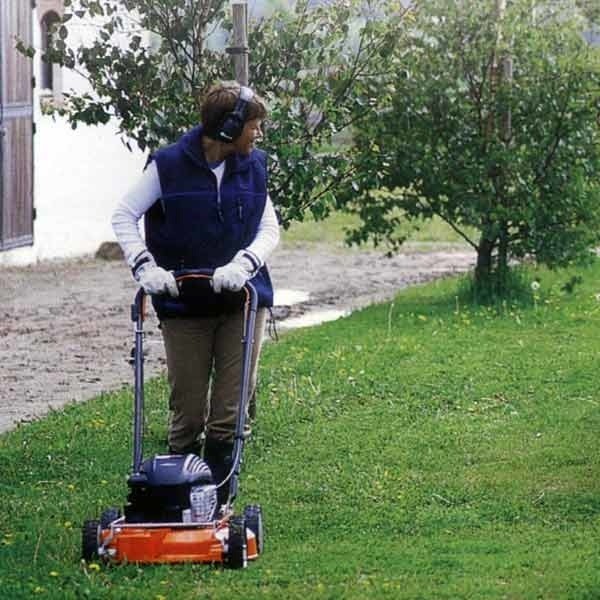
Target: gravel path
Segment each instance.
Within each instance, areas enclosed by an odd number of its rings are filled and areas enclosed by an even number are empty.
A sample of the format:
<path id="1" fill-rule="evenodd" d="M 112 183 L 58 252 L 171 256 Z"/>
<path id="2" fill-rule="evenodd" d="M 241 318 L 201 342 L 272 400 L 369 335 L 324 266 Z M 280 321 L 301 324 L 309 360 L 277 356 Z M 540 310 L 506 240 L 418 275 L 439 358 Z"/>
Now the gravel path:
<path id="1" fill-rule="evenodd" d="M 136 288 L 125 265 L 120 261 L 107 261 L 90 258 L 76 261 L 50 262 L 22 268 L 0 268 L 0 431 L 11 429 L 19 422 L 33 419 L 72 401 L 84 401 L 102 392 L 117 389 L 132 382 L 132 371 L 127 361 L 133 340 L 129 310 Z M 373 251 L 341 251 L 332 253 L 323 249 L 311 248 L 279 248 L 269 264 L 275 287 L 305 291 L 310 294 L 307 302 L 277 308 L 276 315 L 284 327 L 287 319 L 303 314 L 330 309 L 350 310 L 390 298 L 401 288 L 437 277 L 470 269 L 474 262 L 474 253 L 463 249 L 451 248 L 406 252 L 389 259 Z M 149 356 L 145 366 L 147 377 L 163 372 L 165 363 L 160 334 L 155 320 L 151 318 L 146 327 Z"/>

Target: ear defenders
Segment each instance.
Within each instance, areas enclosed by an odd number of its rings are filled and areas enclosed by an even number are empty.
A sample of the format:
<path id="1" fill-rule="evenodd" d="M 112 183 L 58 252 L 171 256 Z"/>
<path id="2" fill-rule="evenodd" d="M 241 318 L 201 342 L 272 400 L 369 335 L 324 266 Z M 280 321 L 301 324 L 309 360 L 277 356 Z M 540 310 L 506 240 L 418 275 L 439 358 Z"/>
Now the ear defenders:
<path id="1" fill-rule="evenodd" d="M 249 102 L 251 101 L 254 95 L 251 89 L 241 85 L 239 95 L 236 101 L 233 111 L 226 114 L 220 126 L 217 131 L 215 138 L 219 141 L 230 143 L 236 140 L 241 134 L 243 130 Z"/>

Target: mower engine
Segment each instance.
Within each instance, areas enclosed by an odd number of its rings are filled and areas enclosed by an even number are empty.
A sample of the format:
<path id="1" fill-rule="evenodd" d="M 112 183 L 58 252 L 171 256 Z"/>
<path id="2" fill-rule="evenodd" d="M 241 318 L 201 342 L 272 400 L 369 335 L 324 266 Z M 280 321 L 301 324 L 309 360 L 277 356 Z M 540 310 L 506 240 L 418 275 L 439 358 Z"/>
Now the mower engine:
<path id="1" fill-rule="evenodd" d="M 217 510 L 217 491 L 210 468 L 201 458 L 194 454 L 184 455 L 159 455 L 143 462 L 139 471 L 128 478 L 129 489 L 128 502 L 125 507 L 125 518 L 127 523 L 142 523 L 181 522 L 185 523 L 208 522 L 214 518 Z"/>

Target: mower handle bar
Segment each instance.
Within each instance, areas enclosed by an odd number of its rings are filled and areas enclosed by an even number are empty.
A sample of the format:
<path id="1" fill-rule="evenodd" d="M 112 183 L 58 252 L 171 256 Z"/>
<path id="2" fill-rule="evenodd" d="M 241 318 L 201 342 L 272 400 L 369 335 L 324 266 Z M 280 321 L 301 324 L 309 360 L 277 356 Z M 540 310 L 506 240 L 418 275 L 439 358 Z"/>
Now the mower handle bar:
<path id="1" fill-rule="evenodd" d="M 252 283 L 247 282 L 242 289 L 246 294 L 244 328 L 242 340 L 243 350 L 240 393 L 234 441 L 232 468 L 224 481 L 218 483 L 218 488 L 230 479 L 230 492 L 228 502 L 236 495 L 244 436 L 244 431 L 248 405 L 252 350 L 254 339 L 255 324 L 258 301 L 256 289 Z M 131 317 L 135 324 L 134 369 L 134 409 L 133 472 L 138 473 L 142 464 L 143 452 L 144 373 L 143 366 L 143 323 L 145 316 L 144 306 L 147 294 L 141 286 L 136 294 L 132 308 Z M 193 278 L 211 279 L 214 269 L 185 269 L 172 271 L 177 282 Z"/>
<path id="2" fill-rule="evenodd" d="M 212 279 L 214 269 L 183 269 L 181 270 L 177 270 L 171 271 L 177 283 L 178 283 L 188 278 L 199 278 Z M 144 304 L 144 300 L 148 295 L 141 286 L 136 293 L 132 309 L 136 309 L 142 312 L 143 316 Z M 132 315 L 132 320 L 137 322 L 137 313 Z"/>

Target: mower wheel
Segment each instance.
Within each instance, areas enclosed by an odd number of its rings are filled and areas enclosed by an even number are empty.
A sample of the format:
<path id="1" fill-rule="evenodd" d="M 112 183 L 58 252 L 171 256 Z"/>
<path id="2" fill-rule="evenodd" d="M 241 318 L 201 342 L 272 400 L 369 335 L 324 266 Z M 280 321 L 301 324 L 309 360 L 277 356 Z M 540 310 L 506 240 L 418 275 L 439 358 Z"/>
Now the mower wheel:
<path id="1" fill-rule="evenodd" d="M 249 505 L 244 508 L 244 518 L 246 522 L 246 526 L 253 532 L 256 538 L 257 548 L 258 553 L 262 554 L 264 547 L 264 533 L 262 511 L 260 505 Z"/>
<path id="2" fill-rule="evenodd" d="M 226 559 L 226 563 L 228 567 L 233 569 L 246 568 L 248 563 L 247 556 L 247 548 L 246 525 L 244 517 L 232 517 L 229 523 L 228 548 Z"/>
<path id="3" fill-rule="evenodd" d="M 121 510 L 115 507 L 106 508 L 102 513 L 100 517 L 100 529 L 107 529 L 111 523 L 122 516 Z"/>
<path id="4" fill-rule="evenodd" d="M 99 530 L 100 524 L 98 520 L 86 520 L 82 527 L 82 558 L 88 561 L 98 558 L 99 540 Z"/>

